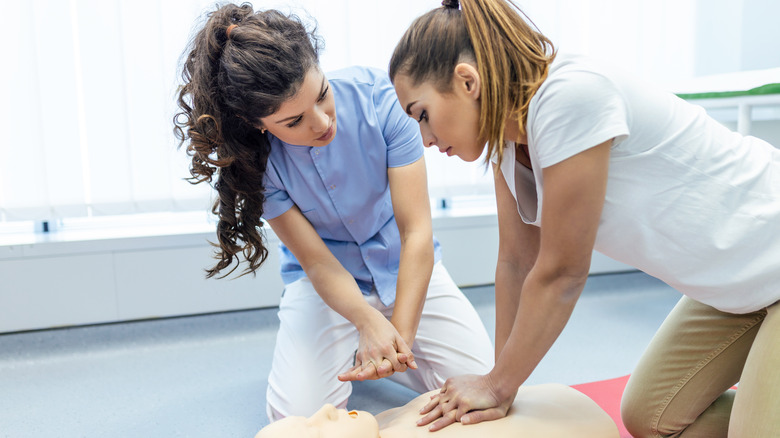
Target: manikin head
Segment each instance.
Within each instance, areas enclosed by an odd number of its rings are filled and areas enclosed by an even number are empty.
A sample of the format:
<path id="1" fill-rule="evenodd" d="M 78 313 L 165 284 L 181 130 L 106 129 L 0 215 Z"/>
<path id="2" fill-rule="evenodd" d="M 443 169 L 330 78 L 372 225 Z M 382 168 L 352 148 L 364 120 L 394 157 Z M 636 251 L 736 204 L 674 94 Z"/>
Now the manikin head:
<path id="1" fill-rule="evenodd" d="M 347 411 L 343 409 L 337 409 L 332 404 L 327 404 L 309 418 L 297 416 L 288 417 L 270 424 L 262 429 L 256 434 L 255 438 L 379 438 L 379 430 L 377 421 L 372 414 L 362 411 Z"/>

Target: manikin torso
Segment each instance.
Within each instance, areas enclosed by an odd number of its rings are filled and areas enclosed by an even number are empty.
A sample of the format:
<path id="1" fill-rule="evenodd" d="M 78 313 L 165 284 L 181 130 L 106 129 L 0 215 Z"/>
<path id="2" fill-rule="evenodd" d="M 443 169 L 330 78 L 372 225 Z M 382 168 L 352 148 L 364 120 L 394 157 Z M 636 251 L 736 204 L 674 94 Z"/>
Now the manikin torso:
<path id="1" fill-rule="evenodd" d="M 501 438 L 569 438 L 573 436 L 580 438 L 602 438 L 619 437 L 617 427 L 610 417 L 596 403 L 580 392 L 567 386 L 558 384 L 546 384 L 521 387 L 507 417 L 474 425 L 464 425 L 455 423 L 437 432 L 428 432 L 427 427 L 418 427 L 415 423 L 421 417 L 418 412 L 429 400 L 434 391 L 420 396 L 403 406 L 380 413 L 376 417 L 379 424 L 381 438 L 410 438 L 425 437 L 450 438 L 480 438 L 484 437 Z"/>

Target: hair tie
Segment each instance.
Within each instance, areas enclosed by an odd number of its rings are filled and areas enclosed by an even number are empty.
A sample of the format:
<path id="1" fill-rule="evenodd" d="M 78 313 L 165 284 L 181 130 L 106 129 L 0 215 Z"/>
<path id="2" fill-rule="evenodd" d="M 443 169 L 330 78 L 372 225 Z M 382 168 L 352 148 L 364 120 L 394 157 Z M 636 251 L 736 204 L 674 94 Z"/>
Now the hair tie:
<path id="1" fill-rule="evenodd" d="M 441 4 L 446 8 L 459 9 L 460 5 L 459 4 L 459 0 L 443 0 Z"/>
<path id="2" fill-rule="evenodd" d="M 231 24 L 231 25 L 227 27 L 226 33 L 228 40 L 231 36 L 231 33 L 234 28 L 238 27 L 237 24 Z"/>

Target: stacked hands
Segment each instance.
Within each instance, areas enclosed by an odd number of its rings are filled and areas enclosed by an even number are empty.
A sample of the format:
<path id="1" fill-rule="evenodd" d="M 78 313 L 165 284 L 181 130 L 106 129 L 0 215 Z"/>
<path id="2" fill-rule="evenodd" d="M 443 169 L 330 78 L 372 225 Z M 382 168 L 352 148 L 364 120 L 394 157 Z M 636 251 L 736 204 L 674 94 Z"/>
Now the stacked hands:
<path id="1" fill-rule="evenodd" d="M 419 411 L 424 416 L 417 421 L 418 427 L 430 424 L 429 431 L 436 431 L 456 422 L 464 424 L 473 424 L 505 417 L 515 398 L 517 391 L 500 391 L 501 387 L 496 385 L 491 375 L 466 375 L 449 378 L 439 392 L 431 396 L 431 400 Z M 354 354 L 352 367 L 337 377 L 342 381 L 353 381 L 374 380 L 391 376 L 395 373 L 417 368 L 410 346 L 390 322 L 385 319 L 380 323 L 359 331 L 360 337 L 359 345 Z"/>
<path id="2" fill-rule="evenodd" d="M 411 342 L 407 343 L 391 323 L 382 317 L 378 324 L 370 325 L 365 329 L 359 330 L 360 336 L 359 345 L 354 354 L 352 368 L 338 376 L 339 381 L 352 381 L 375 380 L 391 376 L 397 372 L 404 372 L 409 368 L 414 369 L 418 368 L 411 350 Z M 414 334 L 409 338 L 414 340 Z"/>
<path id="3" fill-rule="evenodd" d="M 418 427 L 430 424 L 429 431 L 436 431 L 454 423 L 473 424 L 505 417 L 513 403 L 518 389 L 501 391 L 502 386 L 496 384 L 491 375 L 466 375 L 449 378 L 439 392 L 431 396 L 431 400 L 419 411 L 422 416 L 417 422 Z M 360 336 L 359 345 L 354 354 L 352 368 L 338 376 L 339 381 L 352 381 L 375 380 L 391 376 L 395 373 L 417 368 L 410 346 L 389 320 L 381 318 L 359 330 Z"/>
<path id="4" fill-rule="evenodd" d="M 497 386 L 491 376 L 487 375 L 466 375 L 449 378 L 439 392 L 431 396 L 431 400 L 419 411 L 423 417 L 417 421 L 417 425 L 421 426 L 433 423 L 429 428 L 430 431 L 436 431 L 456 422 L 464 424 L 473 424 L 505 417 L 513 403 L 517 392 L 517 388 L 503 395 L 501 386 Z"/>

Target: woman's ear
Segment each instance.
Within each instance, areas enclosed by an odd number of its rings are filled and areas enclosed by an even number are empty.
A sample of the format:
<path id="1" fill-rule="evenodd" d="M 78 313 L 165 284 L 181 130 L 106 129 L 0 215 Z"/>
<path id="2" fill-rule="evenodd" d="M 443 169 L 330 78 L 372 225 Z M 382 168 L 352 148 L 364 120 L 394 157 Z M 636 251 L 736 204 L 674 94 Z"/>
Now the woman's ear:
<path id="1" fill-rule="evenodd" d="M 469 63 L 458 63 L 455 67 L 454 76 L 453 78 L 455 91 L 464 93 L 469 97 L 475 100 L 480 98 L 481 84 L 480 77 L 476 67 Z"/>

